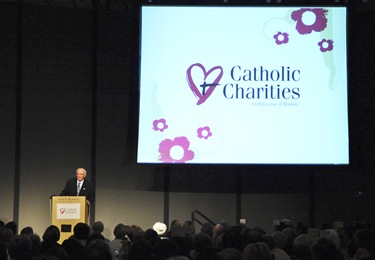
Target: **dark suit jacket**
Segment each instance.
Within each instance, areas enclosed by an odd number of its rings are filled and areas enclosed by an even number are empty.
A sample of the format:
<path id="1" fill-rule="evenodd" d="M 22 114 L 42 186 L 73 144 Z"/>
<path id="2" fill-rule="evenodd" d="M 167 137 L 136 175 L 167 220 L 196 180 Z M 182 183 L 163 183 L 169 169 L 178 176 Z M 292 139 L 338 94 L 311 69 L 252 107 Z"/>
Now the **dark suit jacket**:
<path id="1" fill-rule="evenodd" d="M 84 179 L 84 181 L 80 191 L 79 196 L 86 196 L 87 200 L 90 201 L 91 205 L 95 200 L 95 194 L 93 184 L 90 180 L 86 179 Z M 60 196 L 77 196 L 77 180 L 75 177 L 73 178 L 68 179 L 64 188 L 60 194 Z"/>

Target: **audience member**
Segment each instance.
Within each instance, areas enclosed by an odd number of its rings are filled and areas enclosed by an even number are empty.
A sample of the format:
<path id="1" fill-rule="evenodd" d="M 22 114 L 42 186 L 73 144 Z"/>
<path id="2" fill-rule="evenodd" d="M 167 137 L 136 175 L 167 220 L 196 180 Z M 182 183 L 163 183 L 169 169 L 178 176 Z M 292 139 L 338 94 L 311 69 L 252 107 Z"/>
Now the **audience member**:
<path id="1" fill-rule="evenodd" d="M 32 245 L 30 239 L 27 237 L 23 235 L 15 235 L 11 240 L 8 245 L 8 254 L 10 259 L 19 260 L 27 260 L 31 258 L 31 249 Z"/>
<path id="2" fill-rule="evenodd" d="M 2 241 L 0 241 L 0 260 L 6 260 L 8 259 L 7 248 L 4 242 Z"/>
<path id="3" fill-rule="evenodd" d="M 213 256 L 212 260 L 247 260 L 243 254 L 238 250 L 233 248 L 227 248 L 221 251 L 220 251 Z"/>
<path id="4" fill-rule="evenodd" d="M 134 243 L 133 244 L 129 249 L 128 258 L 130 260 L 141 260 L 146 259 L 148 260 L 153 258 L 153 251 L 150 245 L 150 244 L 145 241 L 138 241 Z M 167 241 L 169 240 L 164 240 Z M 157 258 L 160 259 L 162 258 Z"/>
<path id="5" fill-rule="evenodd" d="M 294 241 L 293 246 L 293 251 L 296 258 L 296 260 L 312 260 L 312 251 L 311 249 L 314 243 L 313 239 L 309 236 L 304 234 L 300 234 Z"/>
<path id="6" fill-rule="evenodd" d="M 125 239 L 127 228 L 124 224 L 120 223 L 115 226 L 113 233 L 115 237 L 115 239 L 109 242 L 110 251 L 113 259 L 118 259 L 120 252 L 121 247 L 122 245 L 122 241 Z"/>
<path id="7" fill-rule="evenodd" d="M 262 238 L 263 242 L 265 242 L 268 246 L 270 248 L 271 252 L 274 257 L 274 260 L 291 260 L 290 256 L 287 254 L 281 249 L 276 247 L 275 238 L 271 235 L 263 235 Z"/>
<path id="8" fill-rule="evenodd" d="M 72 236 L 68 239 L 64 240 L 61 246 L 64 248 L 67 253 L 69 257 L 69 259 L 81 259 L 83 258 L 85 249 L 81 242 L 76 238 L 73 236 Z"/>
<path id="9" fill-rule="evenodd" d="M 106 241 L 104 236 L 103 235 L 99 233 L 93 233 L 95 232 L 91 233 L 90 233 L 87 239 L 87 246 L 91 241 L 99 239 L 104 241 L 108 243 L 108 241 Z"/>
<path id="10" fill-rule="evenodd" d="M 247 260 L 273 260 L 273 257 L 271 252 L 267 244 L 263 242 L 258 242 L 254 244 L 250 244 L 246 246 L 243 252 L 244 255 Z"/>
<path id="11" fill-rule="evenodd" d="M 54 247 L 60 247 L 60 245 L 58 242 L 60 238 L 60 232 L 57 226 L 53 225 L 50 225 L 52 226 L 47 227 L 42 237 L 43 242 L 42 240 L 40 251 L 40 254 L 43 255 L 50 249 Z"/>
<path id="12" fill-rule="evenodd" d="M 127 231 L 127 235 L 130 240 L 130 241 L 134 242 L 136 241 L 143 240 L 143 229 L 140 227 L 136 225 L 130 225 L 128 230 Z"/>
<path id="13" fill-rule="evenodd" d="M 312 247 L 312 251 L 313 259 L 316 260 L 345 260 L 345 259 L 335 245 L 331 240 L 325 237 L 320 237 L 317 241 Z"/>
<path id="14" fill-rule="evenodd" d="M 108 243 L 103 240 L 105 239 L 97 239 L 90 242 L 87 247 L 84 256 L 83 260 L 112 260 L 112 257 Z"/>
<path id="15" fill-rule="evenodd" d="M 214 225 L 210 223 L 206 222 L 208 223 L 203 223 L 202 227 L 201 228 L 201 233 L 204 233 L 208 235 L 212 238 L 213 233 L 213 229 Z"/>
<path id="16" fill-rule="evenodd" d="M 168 237 L 174 237 L 185 236 L 185 234 L 181 235 L 181 234 L 183 231 L 182 224 L 180 220 L 176 219 L 174 219 L 171 223 L 169 228 Z"/>
<path id="17" fill-rule="evenodd" d="M 241 232 L 241 241 L 242 245 L 241 246 L 241 251 L 249 244 L 251 244 L 262 241 L 262 233 L 256 230 L 255 230 L 245 227 Z"/>
<path id="18" fill-rule="evenodd" d="M 12 230 L 14 235 L 17 235 L 18 234 L 17 229 L 17 224 L 13 221 L 11 221 L 9 222 L 4 226 Z"/>
<path id="19" fill-rule="evenodd" d="M 150 228 L 145 231 L 144 237 L 145 241 L 147 241 L 153 249 L 155 248 L 156 244 L 160 241 L 160 237 L 159 237 L 157 232 L 153 229 Z"/>
<path id="20" fill-rule="evenodd" d="M 171 239 L 161 239 L 156 245 L 155 247 L 154 254 L 158 260 L 159 259 L 164 260 L 168 258 L 169 257 L 177 255 L 181 255 L 181 254 L 175 241 Z"/>
<path id="21" fill-rule="evenodd" d="M 34 234 L 30 234 L 26 235 L 30 240 L 32 244 L 31 249 L 31 256 L 35 258 L 39 256 L 40 255 L 41 245 L 41 240 L 39 236 L 40 235 Z"/>
<path id="22" fill-rule="evenodd" d="M 33 230 L 32 227 L 28 227 L 30 226 L 23 228 L 20 233 L 22 235 L 26 235 L 33 234 Z"/>
<path id="23" fill-rule="evenodd" d="M 201 258 L 202 255 L 207 248 L 211 248 L 213 244 L 212 242 L 212 238 L 207 234 L 203 233 L 199 233 L 194 236 L 193 243 L 193 248 L 189 253 L 190 258 L 194 260 L 197 259 Z"/>
<path id="24" fill-rule="evenodd" d="M 102 234 L 104 230 L 104 225 L 102 221 L 98 221 L 94 223 L 92 227 L 92 233 L 99 234 L 103 235 L 103 237 L 106 242 L 109 242 L 110 240 L 104 237 L 104 235 Z"/>
<path id="25" fill-rule="evenodd" d="M 47 250 L 44 256 L 45 259 L 48 259 L 55 258 L 59 260 L 69 260 L 69 256 L 65 249 L 62 247 L 54 247 Z"/>
<path id="26" fill-rule="evenodd" d="M 292 227 L 288 227 L 282 230 L 282 231 L 286 236 L 286 241 L 285 245 L 283 249 L 286 253 L 292 257 L 293 257 L 294 253 L 293 252 L 293 244 L 294 240 L 297 236 L 297 234 L 294 228 Z"/>
<path id="27" fill-rule="evenodd" d="M 157 232 L 159 237 L 164 238 L 167 236 L 167 227 L 164 223 L 160 222 L 156 222 L 153 226 L 152 228 Z"/>
<path id="28" fill-rule="evenodd" d="M 4 246 L 8 246 L 9 242 L 11 241 L 14 236 L 14 234 L 12 230 L 6 227 L 1 227 L 0 230 L 0 241 L 1 241 L 6 245 Z"/>
<path id="29" fill-rule="evenodd" d="M 189 236 L 193 237 L 194 236 L 196 231 L 194 223 L 191 221 L 185 221 L 182 226 L 185 234 L 185 236 Z"/>
<path id="30" fill-rule="evenodd" d="M 357 245 L 357 249 L 353 258 L 353 259 L 358 260 L 370 260 L 375 259 L 375 234 L 372 232 L 366 229 L 361 229 L 363 230 L 358 230 L 355 234 L 356 243 Z"/>
<path id="31" fill-rule="evenodd" d="M 21 230 L 20 235 L 14 235 L 11 225 L 0 227 L 0 260 L 10 259 L 59 260 L 107 259 L 120 260 L 207 260 L 242 259 L 253 260 L 375 260 L 375 235 L 368 225 L 357 225 L 360 229 L 325 229 L 320 233 L 320 237 L 314 244 L 314 239 L 305 234 L 298 234 L 293 227 L 288 227 L 281 231 L 276 231 L 273 235 L 269 235 L 260 227 L 249 228 L 244 225 L 232 226 L 228 223 L 222 222 L 213 227 L 212 236 L 207 235 L 211 232 L 202 232 L 203 226 L 200 233 L 193 235 L 195 232 L 191 221 L 186 221 L 185 230 L 178 219 L 171 223 L 170 232 L 166 238 L 167 230 L 165 224 L 158 222 L 145 231 L 137 225 L 126 226 L 120 223 L 114 229 L 115 240 L 108 242 L 101 233 L 104 229 L 104 224 L 99 221 L 94 223 L 91 234 L 89 225 L 79 222 L 74 228 L 74 235 L 64 241 L 60 247 L 58 243 L 60 236 L 60 231 L 56 226 L 52 225 L 45 230 L 41 241 L 39 236 L 33 233 L 32 227 L 26 227 Z M 283 250 L 288 240 L 292 242 L 292 247 L 288 253 Z M 348 253 L 350 248 L 354 252 L 352 256 Z"/>
<path id="32" fill-rule="evenodd" d="M 87 242 L 90 232 L 90 228 L 87 224 L 83 223 L 77 223 L 74 227 L 73 231 L 74 235 L 74 236 L 81 244 L 84 248 L 87 246 Z"/>

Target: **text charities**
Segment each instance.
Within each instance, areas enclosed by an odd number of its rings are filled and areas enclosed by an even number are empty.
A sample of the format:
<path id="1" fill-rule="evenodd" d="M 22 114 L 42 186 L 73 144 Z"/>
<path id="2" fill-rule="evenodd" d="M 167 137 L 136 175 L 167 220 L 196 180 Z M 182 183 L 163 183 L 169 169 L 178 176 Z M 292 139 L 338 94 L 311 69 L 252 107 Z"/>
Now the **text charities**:
<path id="1" fill-rule="evenodd" d="M 301 71 L 298 69 L 294 69 L 289 66 L 281 66 L 278 68 L 269 69 L 262 66 L 254 67 L 251 69 L 242 69 L 241 66 L 237 65 L 231 68 L 230 73 L 230 77 L 234 82 L 225 84 L 223 88 L 223 94 L 226 99 L 246 99 L 270 101 L 275 101 L 290 100 L 296 101 L 301 97 L 300 88 L 298 87 L 293 87 L 288 84 L 288 86 L 281 86 L 281 82 L 292 83 L 300 82 L 301 76 Z M 264 83 L 268 83 L 261 86 L 254 86 L 254 83 Z M 250 84 L 251 82 L 251 86 L 245 86 Z"/>

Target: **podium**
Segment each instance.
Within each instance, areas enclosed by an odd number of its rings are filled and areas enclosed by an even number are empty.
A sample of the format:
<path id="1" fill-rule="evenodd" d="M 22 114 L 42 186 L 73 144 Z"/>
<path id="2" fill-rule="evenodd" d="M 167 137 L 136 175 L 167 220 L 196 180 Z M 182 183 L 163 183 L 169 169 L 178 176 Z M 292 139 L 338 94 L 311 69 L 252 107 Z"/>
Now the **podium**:
<path id="1" fill-rule="evenodd" d="M 85 196 L 53 196 L 51 202 L 51 219 L 52 224 L 58 227 L 60 231 L 60 239 L 58 242 L 61 244 L 64 240 L 69 238 L 73 233 L 74 226 L 78 223 L 84 223 L 88 224 L 88 220 L 89 210 Z"/>

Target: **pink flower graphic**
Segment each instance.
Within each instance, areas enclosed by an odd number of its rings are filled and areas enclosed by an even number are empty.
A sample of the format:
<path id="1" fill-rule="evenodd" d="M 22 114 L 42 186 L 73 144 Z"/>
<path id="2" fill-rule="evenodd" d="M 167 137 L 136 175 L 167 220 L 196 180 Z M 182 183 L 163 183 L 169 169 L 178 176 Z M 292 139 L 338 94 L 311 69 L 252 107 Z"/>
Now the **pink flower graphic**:
<path id="1" fill-rule="evenodd" d="M 201 127 L 197 129 L 198 137 L 201 138 L 208 139 L 211 135 L 212 137 L 212 134 L 210 130 L 210 127 L 206 126 L 202 127 Z"/>
<path id="2" fill-rule="evenodd" d="M 283 33 L 279 32 L 273 36 L 277 45 L 285 44 L 288 43 L 289 40 L 288 33 Z"/>
<path id="3" fill-rule="evenodd" d="M 169 127 L 168 126 L 166 123 L 166 121 L 163 117 L 162 119 L 156 120 L 153 121 L 153 128 L 155 131 L 159 131 L 162 132 Z"/>
<path id="4" fill-rule="evenodd" d="M 160 154 L 159 159 L 159 161 L 165 162 L 178 163 L 184 163 L 184 162 L 192 160 L 194 157 L 194 152 L 190 150 L 189 149 L 190 141 L 186 138 L 188 137 L 181 136 L 179 137 L 174 138 L 174 140 L 168 139 L 163 140 L 159 145 L 159 149 L 158 150 Z"/>
<path id="5" fill-rule="evenodd" d="M 323 39 L 323 40 L 318 43 L 318 44 L 320 47 L 320 51 L 322 52 L 331 51 L 333 48 L 333 42 L 334 41 L 330 40 Z"/>
<path id="6" fill-rule="evenodd" d="M 327 24 L 327 20 L 326 15 L 328 11 L 328 10 L 321 8 L 302 8 L 298 10 L 293 12 L 292 11 L 291 17 L 293 20 L 297 22 L 296 25 L 296 30 L 301 34 L 309 34 L 313 31 L 320 32 L 324 30 L 326 28 Z"/>

